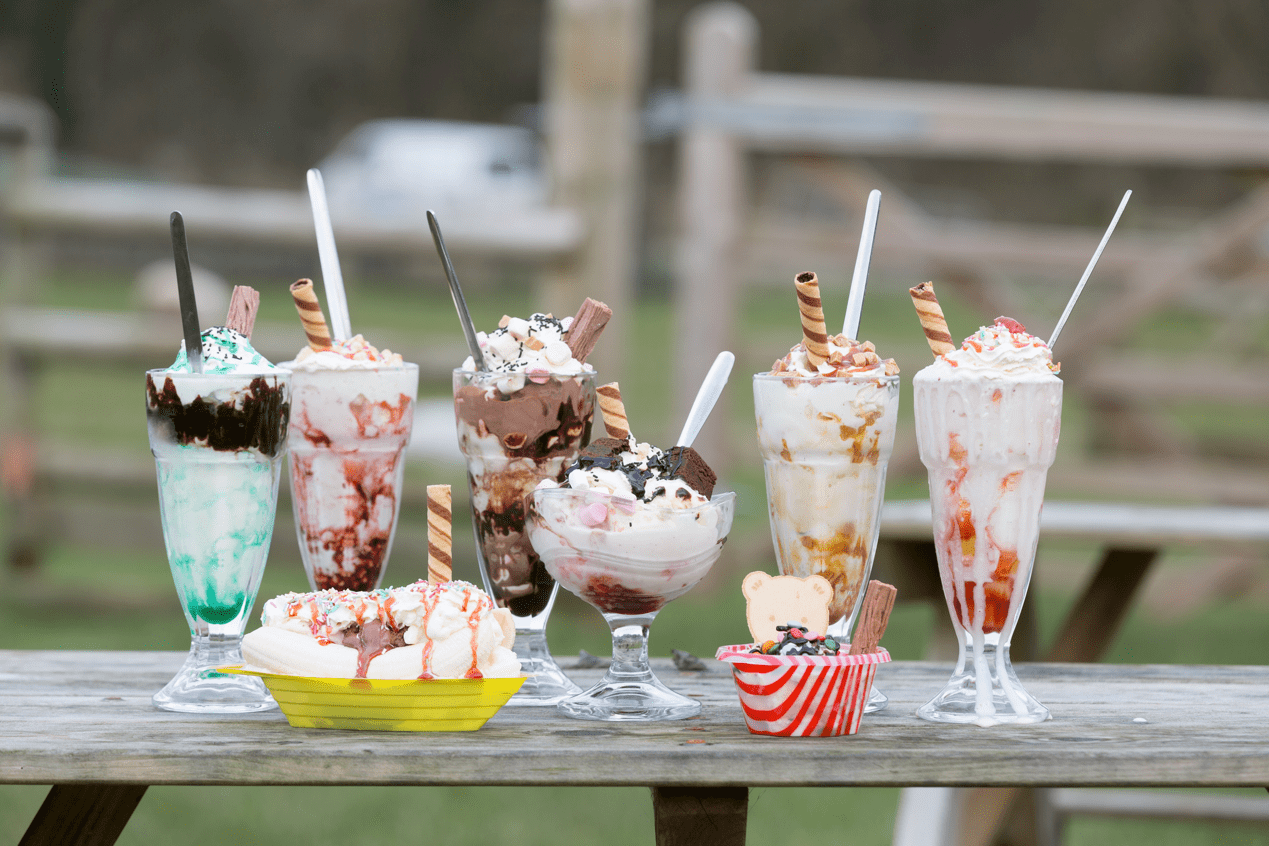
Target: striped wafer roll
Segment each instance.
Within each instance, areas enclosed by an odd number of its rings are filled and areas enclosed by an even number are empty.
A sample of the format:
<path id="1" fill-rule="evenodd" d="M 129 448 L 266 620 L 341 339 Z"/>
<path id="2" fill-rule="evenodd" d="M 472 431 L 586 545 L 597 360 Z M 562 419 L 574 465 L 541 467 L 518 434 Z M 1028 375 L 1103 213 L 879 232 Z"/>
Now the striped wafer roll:
<path id="1" fill-rule="evenodd" d="M 811 367 L 817 367 L 826 361 L 829 355 L 828 338 L 817 276 L 814 272 L 805 272 L 795 276 L 795 286 L 797 291 L 802 327 L 808 362 Z"/>
<path id="2" fill-rule="evenodd" d="M 941 356 L 956 349 L 945 319 L 934 292 L 932 282 L 927 281 L 909 290 L 928 343 L 935 356 Z"/>
<path id="3" fill-rule="evenodd" d="M 428 485 L 427 489 L 428 559 L 428 582 L 434 584 L 440 584 L 450 581 L 452 577 L 452 515 L 451 508 L 452 500 L 451 487 L 447 485 Z"/>
<path id="4" fill-rule="evenodd" d="M 319 302 L 313 288 L 311 279 L 300 279 L 289 287 L 305 331 L 309 345 L 313 350 L 318 352 L 331 349 L 332 345 L 330 333 Z"/>
<path id="5" fill-rule="evenodd" d="M 630 435 L 629 424 L 621 397 L 619 385 L 616 381 L 601 386 L 596 389 L 599 405 L 605 428 L 609 437 L 621 440 L 627 439 Z"/>

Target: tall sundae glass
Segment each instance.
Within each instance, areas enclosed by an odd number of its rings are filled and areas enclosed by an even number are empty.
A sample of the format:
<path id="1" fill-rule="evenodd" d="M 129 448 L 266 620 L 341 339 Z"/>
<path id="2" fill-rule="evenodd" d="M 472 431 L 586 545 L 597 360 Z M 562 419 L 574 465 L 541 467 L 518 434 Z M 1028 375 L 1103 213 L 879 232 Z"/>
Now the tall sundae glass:
<path id="1" fill-rule="evenodd" d="M 1035 558 L 1047 471 L 1054 461 L 1060 428 L 1062 388 L 1048 346 L 1009 318 L 998 318 L 995 325 L 983 328 L 917 374 L 914 383 L 917 440 L 922 461 L 928 468 L 936 551 L 945 599 L 962 648 L 953 676 L 942 691 L 916 712 L 930 721 L 983 725 L 1036 723 L 1049 719 L 1049 711 L 1024 690 L 1009 661 L 1009 646 L 1029 584 Z"/>
<path id="2" fill-rule="evenodd" d="M 827 635 L 848 642 L 867 586 L 876 549 L 887 467 L 894 445 L 900 386 L 898 366 L 892 360 L 879 358 L 873 345 L 839 335 L 825 338 L 822 354 L 816 357 L 804 341 L 775 363 L 771 372 L 754 375 L 753 386 L 758 439 L 763 457 L 770 525 L 780 573 L 803 578 L 819 574 L 833 586 Z M 889 699 L 874 687 L 866 711 L 883 709 Z"/>
<path id="3" fill-rule="evenodd" d="M 404 473 L 404 452 L 410 437 L 418 385 L 418 367 L 385 349 L 382 354 L 357 336 L 318 353 L 306 347 L 295 361 L 283 364 L 292 370 L 293 413 L 289 437 L 291 489 L 297 535 L 305 570 L 311 589 L 372 590 L 380 585 L 388 561 L 399 513 Z"/>
<path id="4" fill-rule="evenodd" d="M 277 707 L 259 679 L 216 673 L 214 667 L 242 662 L 240 643 L 263 574 L 273 530 L 280 472 L 290 410 L 290 372 L 273 367 L 253 350 L 243 334 L 219 327 L 202 334 L 204 373 L 192 373 L 183 350 L 172 368 L 146 373 L 147 425 L 151 450 L 155 458 L 164 537 L 173 578 L 191 633 L 191 650 L 181 670 L 153 699 L 155 705 L 166 710 L 200 713 L 244 713 Z"/>
<path id="5" fill-rule="evenodd" d="M 510 610 L 516 625 L 515 653 L 529 679 L 512 700 L 511 705 L 552 705 L 580 689 L 567 678 L 549 653 L 545 630 L 558 588 L 530 540 L 525 526 L 528 497 L 542 479 L 560 480 L 590 438 L 596 402 L 593 370 L 575 357 L 563 338 L 569 322 L 536 313 L 528 320 L 510 319 L 495 333 L 479 336 L 489 370 L 476 371 L 471 359 L 453 375 L 458 442 L 467 462 L 478 564 L 485 589 L 499 606 Z"/>

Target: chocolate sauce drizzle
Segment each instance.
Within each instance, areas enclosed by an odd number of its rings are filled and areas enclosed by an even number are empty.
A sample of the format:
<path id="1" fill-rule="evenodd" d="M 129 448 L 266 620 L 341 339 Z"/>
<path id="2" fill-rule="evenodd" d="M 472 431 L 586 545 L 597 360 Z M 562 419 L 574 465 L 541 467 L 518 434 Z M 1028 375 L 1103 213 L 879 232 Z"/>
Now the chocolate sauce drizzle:
<path id="1" fill-rule="evenodd" d="M 172 433 L 172 439 L 181 445 L 204 444 L 214 450 L 229 452 L 255 448 L 268 457 L 276 456 L 285 442 L 291 406 L 283 388 L 262 377 L 253 378 L 247 389 L 229 403 L 206 400 L 200 395 L 187 405 L 182 402 L 171 377 L 166 377 L 161 391 L 157 388 L 152 377 L 147 375 L 147 416 Z"/>

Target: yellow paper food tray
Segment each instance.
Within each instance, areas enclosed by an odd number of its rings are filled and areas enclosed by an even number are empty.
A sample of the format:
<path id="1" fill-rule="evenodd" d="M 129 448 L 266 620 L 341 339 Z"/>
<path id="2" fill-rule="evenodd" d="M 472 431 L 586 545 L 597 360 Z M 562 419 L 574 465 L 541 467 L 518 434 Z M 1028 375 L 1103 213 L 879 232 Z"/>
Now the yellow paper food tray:
<path id="1" fill-rule="evenodd" d="M 237 666 L 220 668 L 219 672 L 257 676 L 263 680 L 291 726 L 305 728 L 395 731 L 475 731 L 505 704 L 524 682 L 527 677 L 481 679 L 390 680 L 304 677 L 261 672 Z"/>

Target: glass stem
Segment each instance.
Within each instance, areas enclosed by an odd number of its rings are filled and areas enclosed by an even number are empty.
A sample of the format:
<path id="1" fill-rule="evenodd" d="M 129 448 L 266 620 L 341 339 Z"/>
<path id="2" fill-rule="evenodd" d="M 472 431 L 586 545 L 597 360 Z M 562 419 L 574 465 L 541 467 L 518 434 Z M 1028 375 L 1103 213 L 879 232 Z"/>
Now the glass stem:
<path id="1" fill-rule="evenodd" d="M 195 634 L 191 642 L 190 654 L 187 660 L 188 665 L 201 668 L 205 668 L 243 663 L 241 648 L 241 635 L 210 634 L 206 635 Z"/>
<path id="2" fill-rule="evenodd" d="M 620 681 L 645 681 L 652 677 L 648 659 L 648 625 L 632 624 L 619 625 L 612 623 L 612 661 L 607 675 L 609 679 Z"/>

